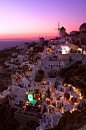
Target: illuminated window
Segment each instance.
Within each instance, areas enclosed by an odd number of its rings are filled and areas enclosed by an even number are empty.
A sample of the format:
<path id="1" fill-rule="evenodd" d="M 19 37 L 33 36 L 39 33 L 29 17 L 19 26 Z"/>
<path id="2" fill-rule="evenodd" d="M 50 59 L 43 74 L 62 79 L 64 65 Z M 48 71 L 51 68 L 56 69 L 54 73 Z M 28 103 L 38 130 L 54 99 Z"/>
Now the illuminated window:
<path id="1" fill-rule="evenodd" d="M 84 51 L 83 50 L 83 54 L 86 55 L 86 52 Z"/>
<path id="2" fill-rule="evenodd" d="M 32 94 L 28 94 L 29 103 L 34 104 L 36 104 L 37 101 L 35 100 L 33 100 L 33 95 Z"/>
<path id="3" fill-rule="evenodd" d="M 28 98 L 30 101 L 33 100 L 33 95 L 32 94 L 28 94 Z"/>

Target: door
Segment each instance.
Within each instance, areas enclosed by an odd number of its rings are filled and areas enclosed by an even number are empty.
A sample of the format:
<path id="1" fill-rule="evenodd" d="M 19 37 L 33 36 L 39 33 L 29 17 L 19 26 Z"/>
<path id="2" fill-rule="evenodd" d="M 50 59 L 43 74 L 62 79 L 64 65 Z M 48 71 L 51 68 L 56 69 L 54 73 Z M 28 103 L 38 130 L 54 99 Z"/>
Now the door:
<path id="1" fill-rule="evenodd" d="M 52 66 L 51 64 L 51 68 L 52 70 Z"/>

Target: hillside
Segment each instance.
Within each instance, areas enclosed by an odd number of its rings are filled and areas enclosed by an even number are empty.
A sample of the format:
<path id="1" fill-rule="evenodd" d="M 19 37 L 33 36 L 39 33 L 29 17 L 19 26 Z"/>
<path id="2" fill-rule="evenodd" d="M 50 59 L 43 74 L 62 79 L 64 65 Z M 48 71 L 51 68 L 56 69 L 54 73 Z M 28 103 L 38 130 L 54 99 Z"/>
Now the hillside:
<path id="1" fill-rule="evenodd" d="M 64 69 L 61 69 L 58 74 L 59 74 L 60 77 L 65 78 L 63 82 L 63 83 L 67 83 L 71 84 L 77 88 L 80 89 L 83 97 L 86 98 L 86 66 L 81 64 L 80 62 L 77 62 L 75 63 L 69 67 Z"/>
<path id="2" fill-rule="evenodd" d="M 11 107 L 9 104 L 9 101 L 7 96 L 5 100 L 4 98 L 1 102 L 0 107 L 0 130 L 36 130 L 36 128 L 38 125 L 39 124 L 35 121 L 31 121 L 27 122 L 25 126 L 22 125 L 17 122 L 18 121 L 14 119 L 14 113 L 16 110 L 16 109 Z"/>
<path id="3" fill-rule="evenodd" d="M 82 95 L 86 100 L 86 66 L 81 64 L 80 62 L 77 62 L 75 63 L 69 67 L 64 69 L 61 69 L 58 74 L 59 74 L 60 77 L 65 78 L 63 82 L 63 83 L 67 83 L 71 84 L 75 87 L 81 90 Z M 85 109 L 80 112 L 79 111 L 75 111 L 71 113 L 69 111 L 64 113 L 64 114 L 61 118 L 57 127 L 55 127 L 51 130 L 76 130 L 82 127 L 86 124 L 86 107 L 85 105 Z"/>

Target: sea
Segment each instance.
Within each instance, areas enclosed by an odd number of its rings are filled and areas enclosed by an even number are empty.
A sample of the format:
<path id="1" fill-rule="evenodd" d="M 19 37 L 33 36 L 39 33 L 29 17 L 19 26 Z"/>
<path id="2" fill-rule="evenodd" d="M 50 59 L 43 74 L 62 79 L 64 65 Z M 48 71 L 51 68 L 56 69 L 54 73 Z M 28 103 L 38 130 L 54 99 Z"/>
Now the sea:
<path id="1" fill-rule="evenodd" d="M 0 40 L 0 50 L 2 50 L 6 48 L 9 48 L 22 45 L 23 44 L 26 42 L 32 43 L 33 41 L 36 42 L 38 41 L 36 40 Z"/>

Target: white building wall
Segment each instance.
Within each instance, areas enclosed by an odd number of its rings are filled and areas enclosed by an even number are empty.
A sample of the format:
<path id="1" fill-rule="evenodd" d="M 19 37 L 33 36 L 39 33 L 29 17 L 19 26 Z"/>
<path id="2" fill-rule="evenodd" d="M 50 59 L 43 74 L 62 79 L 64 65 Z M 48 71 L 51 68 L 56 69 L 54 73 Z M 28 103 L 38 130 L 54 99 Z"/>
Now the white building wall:
<path id="1" fill-rule="evenodd" d="M 22 62 L 25 58 L 25 56 L 23 55 L 18 55 L 18 57 L 17 57 L 20 62 Z"/>
<path id="2" fill-rule="evenodd" d="M 65 36 L 65 31 L 66 30 L 62 29 L 60 31 L 60 36 Z"/>
<path id="3" fill-rule="evenodd" d="M 28 88 L 29 83 L 30 83 L 27 78 L 23 77 L 23 79 L 18 83 L 21 84 L 23 87 Z"/>
<path id="4" fill-rule="evenodd" d="M 51 69 L 59 69 L 65 67 L 69 62 L 69 60 L 61 61 L 63 60 L 57 61 L 59 60 L 53 60 L 51 59 L 50 61 L 48 57 L 46 60 L 46 58 L 42 60 L 42 64 L 40 64 L 44 67 Z M 45 65 L 45 63 L 46 63 L 46 64 Z"/>
<path id="5" fill-rule="evenodd" d="M 51 95 L 54 91 L 55 93 L 55 86 L 54 88 L 55 84 L 55 81 L 51 82 L 50 83 Z"/>
<path id="6" fill-rule="evenodd" d="M 62 98 L 60 98 L 60 103 L 64 103 L 62 104 L 67 105 L 68 103 L 68 101 L 66 99 Z"/>
<path id="7" fill-rule="evenodd" d="M 47 57 L 42 60 L 41 61 L 41 65 L 44 67 L 48 67 L 48 65 L 49 57 Z"/>
<path id="8" fill-rule="evenodd" d="M 48 84 L 42 85 L 41 82 L 34 82 L 30 84 L 30 87 L 28 87 L 28 94 L 32 94 L 35 93 L 36 89 L 40 91 L 38 92 L 42 94 L 45 95 L 47 90 L 48 90 L 48 86 L 51 92 L 51 95 L 54 91 L 55 93 L 55 87 L 54 89 L 55 81 L 56 80 L 52 81 L 51 80 L 50 84 Z"/>

